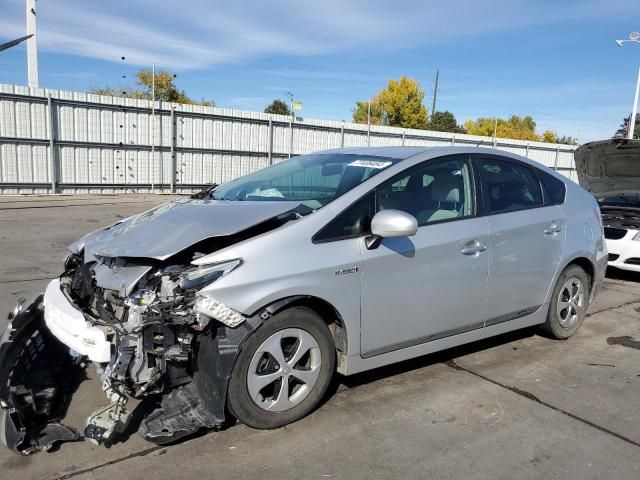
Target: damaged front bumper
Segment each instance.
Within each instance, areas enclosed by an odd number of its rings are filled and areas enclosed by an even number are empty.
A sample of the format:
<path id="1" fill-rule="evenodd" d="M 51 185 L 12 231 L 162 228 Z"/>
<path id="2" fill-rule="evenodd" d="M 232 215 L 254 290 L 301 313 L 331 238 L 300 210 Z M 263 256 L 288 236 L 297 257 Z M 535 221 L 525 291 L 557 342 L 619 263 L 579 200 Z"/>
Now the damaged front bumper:
<path id="1" fill-rule="evenodd" d="M 241 344 L 261 322 L 260 317 L 251 318 L 232 328 L 215 321 L 196 335 L 183 335 L 181 325 L 177 330 L 164 325 L 148 325 L 133 336 L 104 325 L 95 325 L 66 297 L 58 279 L 48 285 L 45 293 L 10 317 L 10 322 L 0 342 L 0 441 L 16 453 L 27 454 L 49 449 L 58 443 L 81 440 L 83 435 L 60 422 L 64 418 L 72 393 L 76 389 L 86 361 L 92 361 L 101 375 L 103 389 L 112 403 L 89 415 L 83 436 L 95 443 L 113 443 L 124 430 L 132 413 L 125 405 L 131 397 L 152 403 L 151 413 L 142 419 L 138 432 L 149 441 L 159 444 L 168 444 L 203 429 L 219 429 L 227 420 L 225 407 L 228 381 Z M 155 362 L 156 373 L 151 372 L 141 388 L 132 379 L 141 373 L 141 355 Z M 188 349 L 178 351 L 179 342 L 189 342 Z"/>
<path id="2" fill-rule="evenodd" d="M 60 442 L 75 441 L 81 439 L 81 435 L 73 429 L 64 425 L 59 422 L 65 413 L 71 393 L 75 387 L 74 380 L 79 377 L 73 373 L 81 368 L 79 361 L 68 354 L 68 348 L 58 341 L 54 337 L 45 325 L 43 311 L 43 296 L 38 297 L 26 307 L 17 307 L 13 314 L 9 316 L 9 324 L 0 340 L 0 430 L 0 441 L 16 453 L 28 454 L 41 450 L 47 450 Z"/>

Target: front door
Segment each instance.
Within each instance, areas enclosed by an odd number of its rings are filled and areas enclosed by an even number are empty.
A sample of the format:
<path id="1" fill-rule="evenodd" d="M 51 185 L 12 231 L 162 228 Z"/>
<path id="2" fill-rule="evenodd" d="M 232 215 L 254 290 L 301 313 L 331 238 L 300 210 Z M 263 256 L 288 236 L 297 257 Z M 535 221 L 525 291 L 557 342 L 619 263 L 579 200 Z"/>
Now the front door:
<path id="1" fill-rule="evenodd" d="M 489 228 L 487 218 L 476 216 L 476 200 L 471 161 L 468 156 L 454 156 L 429 161 L 410 168 L 405 172 L 387 181 L 376 189 L 377 210 L 388 208 L 403 210 L 416 216 L 419 226 L 417 234 L 413 237 L 384 239 L 377 249 L 367 250 L 362 240 L 363 269 L 362 278 L 361 355 L 366 358 L 483 327 L 486 318 L 487 300 Z"/>

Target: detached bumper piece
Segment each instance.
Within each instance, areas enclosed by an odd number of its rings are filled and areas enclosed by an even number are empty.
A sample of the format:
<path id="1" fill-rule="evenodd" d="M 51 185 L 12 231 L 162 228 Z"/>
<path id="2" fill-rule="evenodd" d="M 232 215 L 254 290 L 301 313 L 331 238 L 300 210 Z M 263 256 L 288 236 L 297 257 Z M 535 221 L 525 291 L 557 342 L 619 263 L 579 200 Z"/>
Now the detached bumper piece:
<path id="1" fill-rule="evenodd" d="M 68 442 L 82 440 L 81 435 L 73 429 L 58 422 L 64 415 L 71 395 L 83 373 L 79 358 L 74 359 L 69 353 L 69 349 L 55 338 L 44 323 L 42 295 L 32 303 L 25 307 L 18 307 L 9 317 L 9 324 L 0 341 L 0 441 L 16 453 L 27 455 L 38 451 L 49 450 L 60 442 Z"/>

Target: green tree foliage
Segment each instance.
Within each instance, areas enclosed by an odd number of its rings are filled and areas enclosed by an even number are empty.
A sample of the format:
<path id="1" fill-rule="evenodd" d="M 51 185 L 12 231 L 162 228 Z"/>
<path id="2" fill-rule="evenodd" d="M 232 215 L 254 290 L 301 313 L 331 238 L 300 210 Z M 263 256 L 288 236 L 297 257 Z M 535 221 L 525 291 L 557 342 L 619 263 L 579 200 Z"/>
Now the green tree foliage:
<path id="1" fill-rule="evenodd" d="M 198 102 L 188 97 L 183 90 L 179 90 L 175 84 L 176 75 L 165 70 L 155 72 L 155 98 L 161 101 L 186 104 L 210 106 L 215 106 L 215 102 L 202 100 Z M 112 87 L 98 88 L 91 90 L 90 93 L 140 99 L 152 100 L 152 93 L 154 76 L 151 69 L 144 69 L 136 72 L 136 88 L 125 87 L 121 88 Z"/>
<path id="2" fill-rule="evenodd" d="M 564 135 L 560 137 L 557 137 L 556 143 L 560 144 L 573 145 L 578 145 L 579 143 L 578 139 L 570 136 L 564 136 Z"/>
<path id="3" fill-rule="evenodd" d="M 265 113 L 282 115 L 291 116 L 291 111 L 288 106 L 284 101 L 279 99 L 275 99 L 272 103 L 267 106 L 264 111 Z"/>
<path id="4" fill-rule="evenodd" d="M 629 126 L 631 121 L 630 115 L 624 119 L 622 124 L 621 124 L 619 129 L 614 133 L 614 138 L 626 138 L 629 130 Z M 633 137 L 635 139 L 640 139 L 640 115 L 637 115 L 635 125 Z"/>
<path id="5" fill-rule="evenodd" d="M 407 128 L 426 129 L 428 124 L 427 108 L 423 104 L 425 93 L 420 87 L 418 82 L 403 75 L 399 80 L 391 79 L 386 88 L 382 89 L 371 101 L 371 124 L 386 125 Z M 369 105 L 367 101 L 358 101 L 353 112 L 353 118 L 356 123 L 367 123 Z"/>
<path id="6" fill-rule="evenodd" d="M 452 112 L 447 111 L 442 112 L 437 112 L 433 113 L 428 125 L 428 129 L 431 130 L 443 132 L 460 133 L 466 133 L 465 127 L 459 126 L 455 117 Z"/>

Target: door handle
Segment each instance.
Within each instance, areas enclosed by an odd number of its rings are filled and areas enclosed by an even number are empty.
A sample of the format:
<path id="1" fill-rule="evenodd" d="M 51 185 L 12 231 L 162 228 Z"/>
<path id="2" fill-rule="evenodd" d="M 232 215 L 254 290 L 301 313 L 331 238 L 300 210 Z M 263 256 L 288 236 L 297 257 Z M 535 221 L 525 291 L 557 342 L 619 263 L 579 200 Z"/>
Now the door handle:
<path id="1" fill-rule="evenodd" d="M 473 240 L 464 244 L 460 251 L 465 255 L 475 255 L 486 250 L 488 245 L 478 240 Z"/>
<path id="2" fill-rule="evenodd" d="M 560 232 L 561 230 L 560 224 L 556 222 L 552 222 L 543 232 L 547 235 L 554 235 Z"/>

